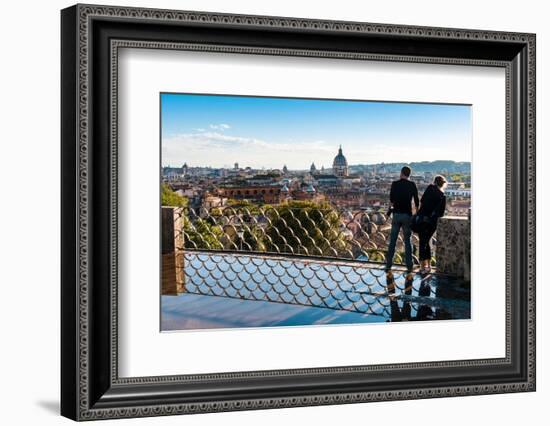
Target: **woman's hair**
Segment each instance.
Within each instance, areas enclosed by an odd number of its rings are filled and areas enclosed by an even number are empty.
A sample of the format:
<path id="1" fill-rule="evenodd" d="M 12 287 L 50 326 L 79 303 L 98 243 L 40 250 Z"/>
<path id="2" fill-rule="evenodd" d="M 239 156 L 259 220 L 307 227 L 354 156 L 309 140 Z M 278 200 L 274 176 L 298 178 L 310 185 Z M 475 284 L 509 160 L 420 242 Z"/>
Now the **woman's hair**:
<path id="1" fill-rule="evenodd" d="M 434 184 L 438 186 L 439 188 L 443 188 L 446 184 L 447 182 L 445 178 L 441 175 L 437 175 L 434 179 Z"/>

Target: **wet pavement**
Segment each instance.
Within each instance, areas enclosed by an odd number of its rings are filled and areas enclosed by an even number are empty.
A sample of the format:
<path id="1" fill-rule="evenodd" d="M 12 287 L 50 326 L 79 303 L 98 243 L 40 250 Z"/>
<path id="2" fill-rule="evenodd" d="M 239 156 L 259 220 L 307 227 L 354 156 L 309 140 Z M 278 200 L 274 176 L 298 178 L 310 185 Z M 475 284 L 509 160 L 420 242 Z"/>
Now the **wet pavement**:
<path id="1" fill-rule="evenodd" d="M 349 324 L 383 322 L 470 319 L 470 285 L 458 279 L 434 273 L 427 275 L 416 274 L 407 277 L 401 268 L 394 269 L 393 279 L 388 279 L 380 264 L 340 260 L 320 260 L 308 258 L 198 252 L 186 252 L 185 257 L 185 292 L 177 296 L 161 296 L 161 331 L 201 329 L 297 326 L 332 324 Z"/>

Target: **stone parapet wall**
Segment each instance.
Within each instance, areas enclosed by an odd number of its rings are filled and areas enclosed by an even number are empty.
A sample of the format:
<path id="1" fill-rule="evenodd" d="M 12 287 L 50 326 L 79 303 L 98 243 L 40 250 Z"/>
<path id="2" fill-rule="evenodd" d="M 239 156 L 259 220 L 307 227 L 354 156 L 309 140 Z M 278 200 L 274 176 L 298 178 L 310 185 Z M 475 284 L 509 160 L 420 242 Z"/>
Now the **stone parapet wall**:
<path id="1" fill-rule="evenodd" d="M 465 281 L 470 281 L 470 260 L 471 238 L 471 221 L 470 217 L 464 217 L 446 216 L 439 219 L 437 230 L 437 251 L 436 255 L 437 259 L 437 269 L 439 273 L 447 274 L 462 277 Z"/>
<path id="2" fill-rule="evenodd" d="M 161 271 L 162 295 L 177 295 L 181 293 L 185 290 L 184 275 L 184 241 L 182 208 L 168 207 L 162 206 L 161 246 L 162 260 Z"/>

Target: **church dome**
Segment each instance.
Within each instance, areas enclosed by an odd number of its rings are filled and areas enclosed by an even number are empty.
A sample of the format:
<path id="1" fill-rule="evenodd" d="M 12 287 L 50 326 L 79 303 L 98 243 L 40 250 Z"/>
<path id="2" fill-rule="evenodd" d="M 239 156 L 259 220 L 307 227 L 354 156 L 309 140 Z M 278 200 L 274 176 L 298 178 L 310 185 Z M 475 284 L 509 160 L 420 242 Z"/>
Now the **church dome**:
<path id="1" fill-rule="evenodd" d="M 333 163 L 333 167 L 347 167 L 348 165 L 346 157 L 343 155 L 342 151 L 342 147 L 340 146 L 338 153 L 335 157 Z"/>
<path id="2" fill-rule="evenodd" d="M 335 157 L 333 163 L 333 174 L 339 177 L 345 177 L 349 175 L 348 164 L 346 157 L 345 157 L 342 152 L 342 148 L 340 145 L 338 152 L 338 153 Z"/>

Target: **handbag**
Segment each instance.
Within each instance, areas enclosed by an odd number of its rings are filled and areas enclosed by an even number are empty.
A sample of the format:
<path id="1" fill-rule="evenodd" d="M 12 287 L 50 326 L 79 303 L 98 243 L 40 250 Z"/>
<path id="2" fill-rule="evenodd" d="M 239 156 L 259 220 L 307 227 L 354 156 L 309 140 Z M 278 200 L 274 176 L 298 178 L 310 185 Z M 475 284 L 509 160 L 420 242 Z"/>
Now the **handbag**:
<path id="1" fill-rule="evenodd" d="M 411 222 L 410 227 L 412 232 L 419 233 L 423 227 L 424 224 L 427 223 L 433 224 L 432 218 L 433 217 L 424 215 L 414 214 L 411 218 Z"/>
<path id="2" fill-rule="evenodd" d="M 437 205 L 434 209 L 431 215 L 424 215 L 415 213 L 411 218 L 410 228 L 412 232 L 419 233 L 425 225 L 423 224 L 428 224 L 432 226 L 435 226 L 437 222 L 437 218 L 436 213 L 441 205 L 445 197 L 442 197 Z"/>

